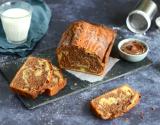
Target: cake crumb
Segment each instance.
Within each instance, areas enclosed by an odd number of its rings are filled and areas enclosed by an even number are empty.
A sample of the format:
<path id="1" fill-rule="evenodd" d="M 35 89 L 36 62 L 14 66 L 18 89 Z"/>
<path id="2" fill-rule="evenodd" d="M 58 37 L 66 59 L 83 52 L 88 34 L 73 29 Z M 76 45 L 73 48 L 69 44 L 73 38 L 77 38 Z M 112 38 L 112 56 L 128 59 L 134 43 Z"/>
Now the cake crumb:
<path id="1" fill-rule="evenodd" d="M 144 119 L 144 113 L 142 112 L 140 112 L 140 118 L 143 119 Z"/>
<path id="2" fill-rule="evenodd" d="M 77 86 L 79 84 L 75 83 L 74 82 L 74 86 Z"/>
<path id="3" fill-rule="evenodd" d="M 124 118 L 125 123 L 126 122 L 129 122 L 129 118 Z"/>

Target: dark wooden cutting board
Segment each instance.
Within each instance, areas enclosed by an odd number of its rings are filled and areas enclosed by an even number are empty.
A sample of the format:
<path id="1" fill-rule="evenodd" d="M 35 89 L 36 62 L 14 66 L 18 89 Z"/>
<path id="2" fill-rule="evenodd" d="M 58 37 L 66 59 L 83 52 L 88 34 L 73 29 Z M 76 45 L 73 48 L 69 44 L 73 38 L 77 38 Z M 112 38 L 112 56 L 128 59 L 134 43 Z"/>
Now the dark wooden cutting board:
<path id="1" fill-rule="evenodd" d="M 21 96 L 17 95 L 26 108 L 30 109 L 34 109 L 35 108 L 46 104 L 57 100 L 69 95 L 85 90 L 88 88 L 95 86 L 96 86 L 103 83 L 107 84 L 106 82 L 110 81 L 112 80 L 139 70 L 148 66 L 152 64 L 152 62 L 147 58 L 142 61 L 137 63 L 132 63 L 121 60 L 111 69 L 102 81 L 92 83 L 85 81 L 83 81 L 77 78 L 71 74 L 65 71 L 63 71 L 64 76 L 68 79 L 67 86 L 55 96 L 51 97 L 48 96 L 44 94 L 40 95 L 37 99 L 34 100 L 25 98 Z M 8 62 L 3 63 L 0 65 L 0 69 L 5 78 L 7 79 L 8 83 L 10 83 L 13 78 L 18 70 L 24 62 L 27 59 L 25 58 L 22 58 Z M 47 50 L 40 54 L 34 55 L 35 56 L 49 58 L 51 59 L 53 64 L 56 65 L 57 65 L 55 54 L 55 49 L 49 49 L 51 50 Z"/>

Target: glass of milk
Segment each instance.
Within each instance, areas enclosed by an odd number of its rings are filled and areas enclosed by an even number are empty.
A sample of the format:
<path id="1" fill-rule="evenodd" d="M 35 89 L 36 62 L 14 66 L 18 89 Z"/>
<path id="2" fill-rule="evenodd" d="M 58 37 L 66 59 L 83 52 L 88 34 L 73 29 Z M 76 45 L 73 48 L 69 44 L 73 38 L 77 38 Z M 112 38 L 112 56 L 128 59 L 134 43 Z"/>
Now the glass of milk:
<path id="1" fill-rule="evenodd" d="M 6 37 L 6 38 L 9 43 L 16 44 L 20 44 L 24 43 L 27 39 L 30 26 L 31 22 L 32 12 L 32 8 L 30 4 L 26 2 L 20 1 L 10 1 L 12 2 L 7 2 L 1 5 L 0 8 L 0 15 L 2 24 Z"/>

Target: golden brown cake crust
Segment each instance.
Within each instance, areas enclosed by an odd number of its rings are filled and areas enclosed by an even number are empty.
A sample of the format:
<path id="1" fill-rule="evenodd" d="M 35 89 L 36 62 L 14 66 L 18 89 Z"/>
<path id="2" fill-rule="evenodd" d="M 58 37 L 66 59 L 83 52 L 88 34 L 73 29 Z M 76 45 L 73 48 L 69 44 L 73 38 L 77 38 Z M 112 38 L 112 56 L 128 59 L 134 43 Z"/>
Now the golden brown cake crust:
<path id="1" fill-rule="evenodd" d="M 61 68 L 69 69 L 84 72 L 93 74 L 100 75 L 102 74 L 104 69 L 108 62 L 110 53 L 116 36 L 116 31 L 103 25 L 100 25 L 87 22 L 80 20 L 81 21 L 77 21 L 73 22 L 63 34 L 58 47 L 57 50 L 57 55 L 59 64 Z M 79 63 L 85 67 L 90 67 L 89 70 L 84 70 L 86 71 L 77 68 L 76 65 L 77 63 L 74 64 L 74 62 L 78 62 Z M 68 59 L 67 56 L 63 53 L 69 53 Z M 66 56 L 65 59 L 61 59 L 62 56 Z M 88 63 L 87 61 L 83 60 L 88 60 Z M 77 57 L 80 56 L 82 57 Z"/>
<path id="2" fill-rule="evenodd" d="M 102 60 L 104 58 L 105 54 L 106 51 L 111 43 L 115 38 L 115 34 L 116 34 L 114 30 L 103 25 L 100 25 L 86 22 L 82 20 L 78 21 L 76 21 L 71 24 L 67 30 L 68 31 L 65 31 L 60 42 L 60 46 L 66 45 L 71 46 L 76 46 L 80 48 L 84 48 L 88 53 L 95 54 Z M 72 33 L 72 37 L 71 38 L 69 33 Z"/>
<path id="3" fill-rule="evenodd" d="M 140 100 L 140 96 L 141 97 L 139 93 L 131 88 L 127 85 L 122 85 L 124 86 L 119 87 L 100 96 L 95 98 L 96 99 L 91 100 L 90 105 L 90 107 L 93 113 L 98 117 L 106 120 L 109 119 L 118 118 L 116 117 L 122 116 L 122 115 L 130 110 L 138 104 Z"/>

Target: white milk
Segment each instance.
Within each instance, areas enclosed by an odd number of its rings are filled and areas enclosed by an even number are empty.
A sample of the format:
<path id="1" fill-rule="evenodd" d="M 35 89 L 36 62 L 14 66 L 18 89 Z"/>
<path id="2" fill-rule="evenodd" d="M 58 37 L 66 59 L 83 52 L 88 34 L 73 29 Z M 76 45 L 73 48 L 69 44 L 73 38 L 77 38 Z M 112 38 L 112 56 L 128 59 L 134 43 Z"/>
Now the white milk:
<path id="1" fill-rule="evenodd" d="M 16 44 L 25 42 L 27 38 L 29 29 L 30 28 L 31 18 L 31 13 L 28 11 L 24 9 L 18 8 L 11 8 L 13 9 L 9 9 L 3 12 L 1 16 L 2 23 L 4 31 L 5 31 L 6 37 L 9 42 L 14 43 Z"/>

